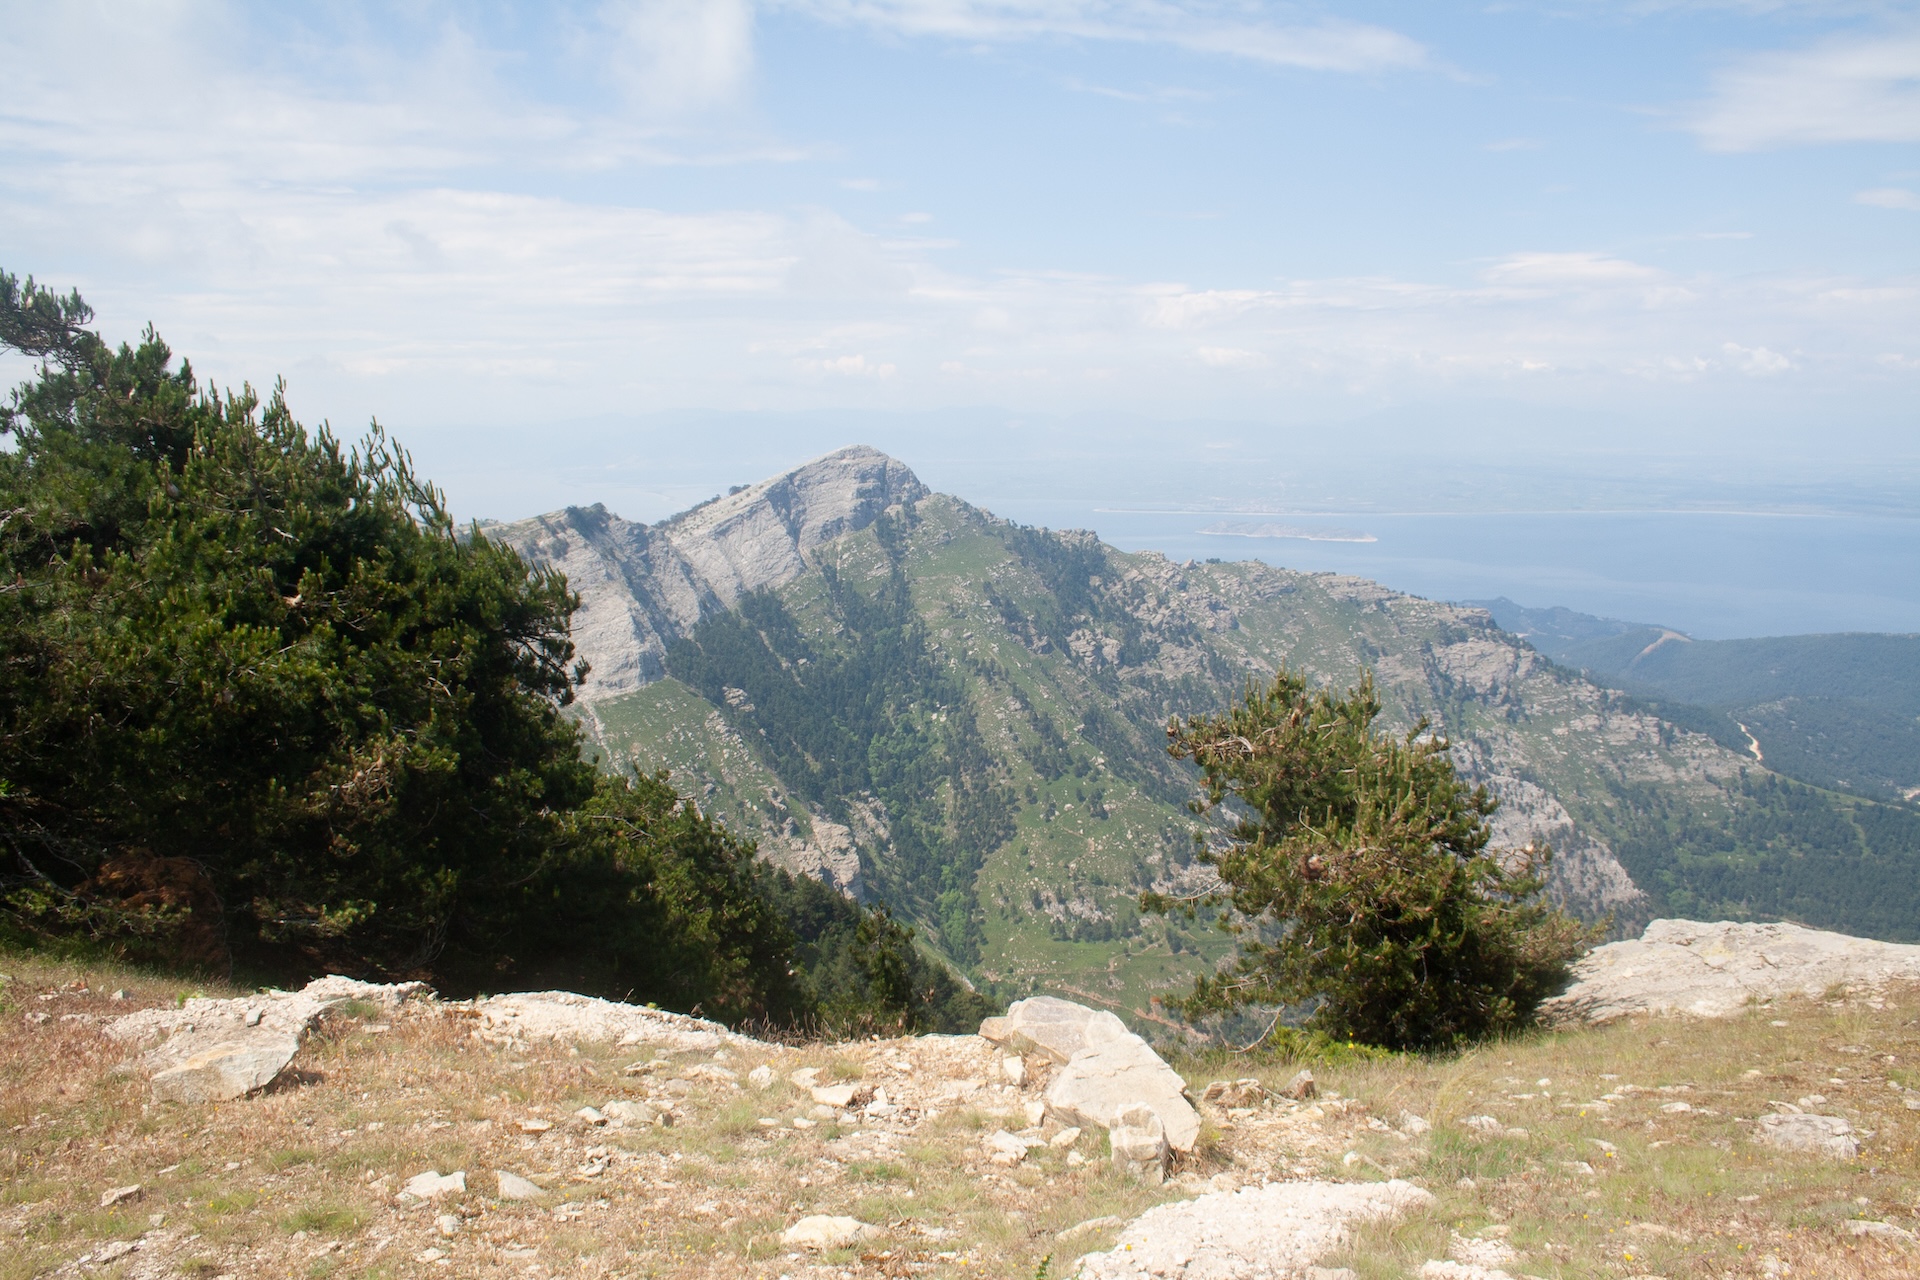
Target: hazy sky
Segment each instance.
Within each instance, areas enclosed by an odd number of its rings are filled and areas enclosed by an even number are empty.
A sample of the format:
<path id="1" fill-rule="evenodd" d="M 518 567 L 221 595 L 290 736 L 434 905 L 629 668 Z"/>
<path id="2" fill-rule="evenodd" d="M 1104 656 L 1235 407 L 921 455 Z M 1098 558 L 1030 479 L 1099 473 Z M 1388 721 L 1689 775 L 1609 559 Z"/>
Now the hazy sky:
<path id="1" fill-rule="evenodd" d="M 1255 434 L 1374 415 L 1470 448 L 1487 421 L 1541 446 L 1616 438 L 1656 449 L 1727 445 L 1861 463 L 1915 451 L 1920 361 L 1920 5 L 1780 0 L 1293 4 L 1206 0 L 666 0 L 594 5 L 0 3 L 0 266 L 86 292 L 112 337 L 151 321 L 205 374 L 226 382 L 286 375 L 300 416 L 355 430 L 374 414 L 405 435 L 482 427 L 462 465 L 507 492 L 531 442 L 572 440 L 565 424 L 677 410 L 853 410 L 910 417 L 945 410 L 1239 423 Z"/>

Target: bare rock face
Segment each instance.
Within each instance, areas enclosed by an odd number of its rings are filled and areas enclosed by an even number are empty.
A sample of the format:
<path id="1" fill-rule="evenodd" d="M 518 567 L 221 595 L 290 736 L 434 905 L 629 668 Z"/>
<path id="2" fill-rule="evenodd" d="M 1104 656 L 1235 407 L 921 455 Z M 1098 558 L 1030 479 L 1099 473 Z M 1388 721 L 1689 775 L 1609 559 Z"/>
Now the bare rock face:
<path id="1" fill-rule="evenodd" d="M 1035 997 L 1012 1004 L 1004 1017 L 984 1020 L 979 1034 L 1002 1047 L 1035 1049 L 1059 1064 L 1045 1095 L 1047 1113 L 1069 1126 L 1115 1129 L 1123 1110 L 1139 1103 L 1157 1114 L 1167 1146 L 1174 1151 L 1190 1152 L 1199 1134 L 1199 1116 L 1185 1095 L 1185 1082 L 1114 1014 L 1052 997 Z"/>
<path id="2" fill-rule="evenodd" d="M 1920 980 L 1920 946 L 1887 943 L 1780 923 L 1756 924 L 1655 920 L 1640 937 L 1599 947 L 1575 965 L 1575 984 L 1542 1007 L 1546 1016 L 1564 1021 L 1601 1022 L 1635 1013 L 1680 1013 L 1721 1018 L 1742 1009 L 1751 1001 L 1798 994 L 1818 997 L 1835 986 L 1876 987 L 1895 980 Z"/>
<path id="3" fill-rule="evenodd" d="M 749 592 L 786 585 L 807 570 L 807 554 L 833 539 L 869 527 L 887 508 L 927 497 L 930 492 L 904 464 L 869 446 L 845 448 L 650 527 L 625 520 L 601 507 L 575 508 L 485 529 L 485 536 L 515 548 L 531 565 L 561 569 L 583 602 L 573 621 L 573 640 L 593 672 L 578 696 L 587 703 L 629 692 L 663 676 L 667 648 L 709 613 L 731 607 Z"/>
<path id="4" fill-rule="evenodd" d="M 1313 1263 L 1345 1242 L 1351 1223 L 1392 1217 L 1432 1202 L 1431 1194 L 1407 1182 L 1395 1180 L 1383 1183 L 1351 1184 L 1320 1182 L 1278 1183 L 1158 1206 L 1128 1224 L 1111 1251 L 1083 1256 L 1074 1274 L 1081 1280 L 1145 1280 L 1149 1277 L 1181 1276 L 1186 1280 L 1269 1280 L 1302 1275 Z"/>

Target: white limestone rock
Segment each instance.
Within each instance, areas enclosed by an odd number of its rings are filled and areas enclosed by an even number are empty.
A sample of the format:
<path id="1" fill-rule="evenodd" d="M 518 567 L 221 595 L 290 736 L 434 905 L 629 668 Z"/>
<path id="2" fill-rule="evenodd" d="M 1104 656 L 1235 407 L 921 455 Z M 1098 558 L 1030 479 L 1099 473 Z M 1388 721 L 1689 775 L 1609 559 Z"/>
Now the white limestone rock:
<path id="1" fill-rule="evenodd" d="M 1597 948 L 1575 965 L 1573 986 L 1543 1006 L 1545 1016 L 1562 1021 L 1602 1022 L 1635 1013 L 1676 1013 L 1722 1018 L 1743 1009 L 1751 1001 L 1794 995 L 1820 996 L 1837 985 L 1872 988 L 1897 980 L 1920 980 L 1920 945 L 1893 944 L 1781 923 L 1755 924 L 1656 919 L 1637 940 L 1625 940 Z"/>
<path id="2" fill-rule="evenodd" d="M 622 1046 L 645 1044 L 673 1051 L 711 1051 L 730 1045 L 746 1048 L 768 1048 L 760 1042 L 732 1032 L 721 1024 L 685 1015 L 564 992 L 553 991 L 492 996 L 468 1006 L 481 1018 L 480 1035 L 499 1042 L 541 1040 L 580 1043 L 614 1042 Z"/>
<path id="3" fill-rule="evenodd" d="M 1121 1109 L 1109 1133 L 1112 1161 L 1116 1169 L 1156 1185 L 1164 1181 L 1169 1149 L 1161 1119 L 1151 1106 L 1135 1103 Z"/>
<path id="4" fill-rule="evenodd" d="M 1212 1194 L 1153 1208 L 1126 1226 L 1112 1250 L 1082 1257 L 1075 1274 L 1079 1280 L 1146 1280 L 1150 1277 L 1180 1276 L 1185 1280 L 1273 1280 L 1296 1276 L 1346 1241 L 1351 1223 L 1391 1217 L 1432 1202 L 1433 1196 L 1407 1182 L 1395 1180 L 1383 1183 L 1351 1184 L 1320 1182 L 1281 1183 Z"/>
<path id="5" fill-rule="evenodd" d="M 1831 1159 L 1850 1160 L 1858 1155 L 1858 1143 L 1849 1121 L 1839 1117 L 1803 1114 L 1764 1115 L 1756 1121 L 1755 1142 L 1778 1149 L 1811 1153 Z"/>
<path id="6" fill-rule="evenodd" d="M 979 1034 L 1003 1048 L 1034 1049 L 1059 1064 L 1045 1093 L 1046 1111 L 1066 1126 L 1113 1128 L 1122 1109 L 1141 1103 L 1157 1113 L 1167 1145 L 1174 1151 L 1190 1151 L 1199 1135 L 1199 1115 L 1185 1095 L 1185 1082 L 1114 1014 L 1052 997 L 1035 997 L 1012 1004 L 1005 1017 L 985 1019 Z"/>
<path id="7" fill-rule="evenodd" d="M 509 1171 L 495 1170 L 497 1194 L 500 1199 L 510 1201 L 536 1201 L 545 1197 L 548 1193 L 529 1179 Z"/>
<path id="8" fill-rule="evenodd" d="M 781 1242 L 785 1247 L 817 1250 L 828 1250 L 846 1247 L 880 1235 L 878 1228 L 847 1216 L 813 1215 L 801 1219 L 782 1232 Z"/>
<path id="9" fill-rule="evenodd" d="M 227 1101 L 240 1098 L 267 1086 L 289 1065 L 300 1047 L 299 1037 L 283 1032 L 272 1031 L 205 1046 L 178 1063 L 157 1071 L 150 1079 L 154 1101 L 199 1104 Z"/>

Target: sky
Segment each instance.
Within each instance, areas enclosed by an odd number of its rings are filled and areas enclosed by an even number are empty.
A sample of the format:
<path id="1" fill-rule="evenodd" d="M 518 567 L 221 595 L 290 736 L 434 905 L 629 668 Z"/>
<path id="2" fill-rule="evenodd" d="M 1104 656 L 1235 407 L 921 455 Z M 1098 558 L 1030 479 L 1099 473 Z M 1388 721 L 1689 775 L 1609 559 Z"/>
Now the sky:
<path id="1" fill-rule="evenodd" d="M 1920 470 L 1920 4 L 1806 0 L 1583 0 L 1320 4 L 1217 0 L 678 0 L 566 4 L 0 3 L 0 267 L 87 295 L 109 337 L 152 325 L 220 385 L 286 378 L 296 413 L 352 434 L 376 416 L 430 462 L 463 510 L 504 517 L 613 495 L 642 516 L 856 438 L 1004 492 L 1100 459 L 1111 493 L 1137 497 L 1178 472 L 1184 498 L 1216 498 L 1285 457 L 1399 463 L 1413 502 L 1426 458 L 1525 460 L 1571 496 L 1598 470 L 1631 491 L 1641 460 L 1705 460 L 1681 479 L 1858 494 Z"/>

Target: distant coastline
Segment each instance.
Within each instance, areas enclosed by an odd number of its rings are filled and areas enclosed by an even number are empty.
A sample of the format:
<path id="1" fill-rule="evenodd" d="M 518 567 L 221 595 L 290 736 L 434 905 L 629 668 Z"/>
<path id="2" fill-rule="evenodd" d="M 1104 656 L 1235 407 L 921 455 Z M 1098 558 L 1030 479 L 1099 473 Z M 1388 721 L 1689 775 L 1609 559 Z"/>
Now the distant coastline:
<path id="1" fill-rule="evenodd" d="M 1208 535 L 1265 538 L 1297 539 L 1320 542 L 1369 543 L 1378 541 L 1375 536 L 1363 531 L 1335 528 L 1314 528 L 1267 522 L 1263 523 L 1229 521 L 1216 523 L 1198 532 Z"/>

